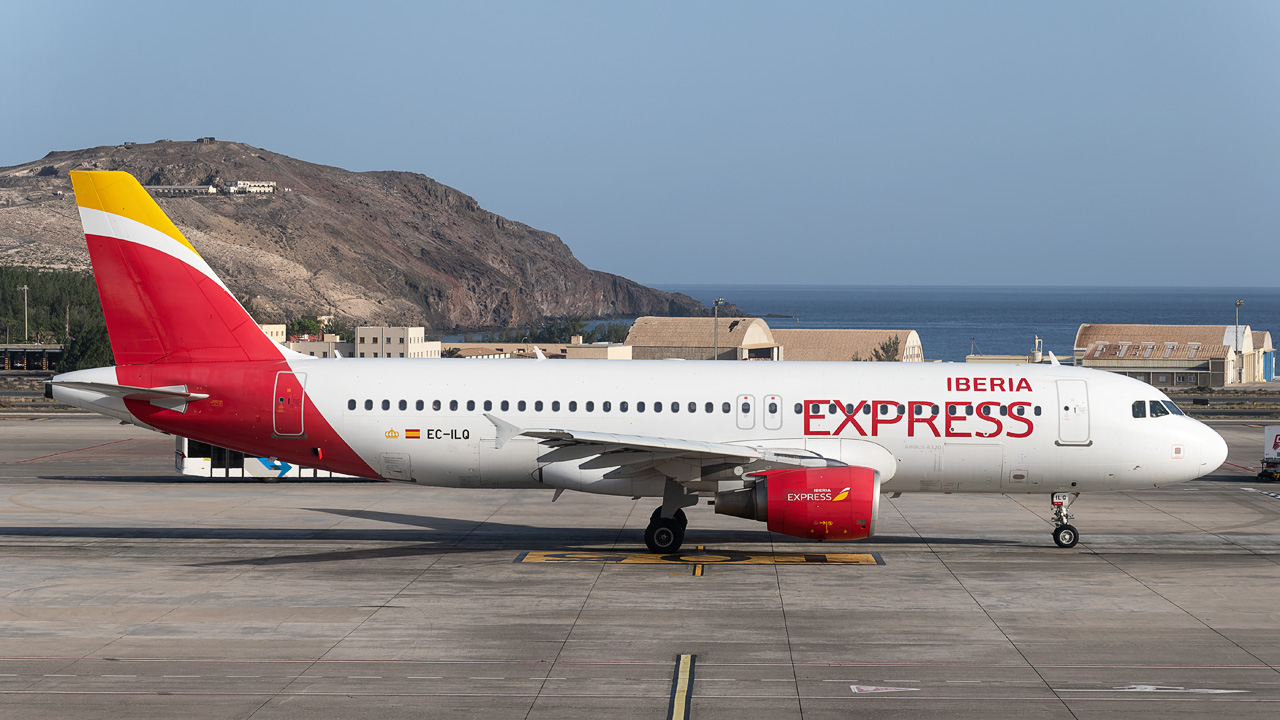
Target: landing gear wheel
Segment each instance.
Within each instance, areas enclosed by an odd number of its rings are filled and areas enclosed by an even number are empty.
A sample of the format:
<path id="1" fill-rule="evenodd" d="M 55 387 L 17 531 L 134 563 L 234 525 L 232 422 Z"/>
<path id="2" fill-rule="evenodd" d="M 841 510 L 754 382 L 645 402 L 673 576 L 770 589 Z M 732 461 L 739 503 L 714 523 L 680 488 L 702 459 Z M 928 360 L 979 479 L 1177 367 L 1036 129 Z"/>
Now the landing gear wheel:
<path id="1" fill-rule="evenodd" d="M 658 517 L 651 521 L 645 532 L 645 544 L 652 553 L 668 554 L 677 552 L 682 544 L 684 533 L 684 526 L 676 519 L 669 519 Z"/>
<path id="2" fill-rule="evenodd" d="M 1053 538 L 1055 542 L 1059 547 L 1066 548 L 1074 547 L 1077 543 L 1079 538 L 1077 530 L 1071 524 L 1064 524 L 1055 528 L 1053 532 Z"/>
<path id="3" fill-rule="evenodd" d="M 674 519 L 678 524 L 679 528 L 683 531 L 687 527 L 688 521 L 683 509 L 677 509 L 674 513 Z M 662 507 L 658 507 L 651 515 L 650 521 L 651 525 L 661 518 Z"/>

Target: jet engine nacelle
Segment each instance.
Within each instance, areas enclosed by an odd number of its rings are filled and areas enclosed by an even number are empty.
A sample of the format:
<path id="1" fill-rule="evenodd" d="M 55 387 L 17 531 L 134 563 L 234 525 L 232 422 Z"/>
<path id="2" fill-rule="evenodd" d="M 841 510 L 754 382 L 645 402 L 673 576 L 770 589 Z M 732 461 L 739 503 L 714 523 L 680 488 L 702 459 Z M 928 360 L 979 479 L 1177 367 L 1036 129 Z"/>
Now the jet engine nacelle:
<path id="1" fill-rule="evenodd" d="M 879 482 L 873 469 L 865 467 L 843 466 L 823 468 L 778 470 L 761 473 L 763 478 L 755 482 L 754 486 L 739 490 L 717 493 L 715 512 L 767 522 L 768 530 L 796 537 L 824 540 L 854 540 L 865 539 L 873 534 L 880 496 Z"/>

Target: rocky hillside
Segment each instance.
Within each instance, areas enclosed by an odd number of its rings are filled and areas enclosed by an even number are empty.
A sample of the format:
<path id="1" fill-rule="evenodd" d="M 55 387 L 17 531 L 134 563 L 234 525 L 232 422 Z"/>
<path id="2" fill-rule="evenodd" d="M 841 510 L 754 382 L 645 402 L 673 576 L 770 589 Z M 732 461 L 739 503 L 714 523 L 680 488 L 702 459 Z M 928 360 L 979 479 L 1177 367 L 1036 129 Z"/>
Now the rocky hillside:
<path id="1" fill-rule="evenodd" d="M 50 153 L 39 161 L 0 169 L 0 264 L 85 269 L 89 263 L 67 173 L 74 169 L 126 170 L 146 185 L 214 185 L 220 188 L 233 181 L 276 181 L 274 194 L 157 198 L 162 207 L 238 296 L 251 299 L 260 315 L 273 320 L 331 311 L 356 323 L 423 324 L 438 330 L 538 324 L 544 317 L 644 315 L 708 315 L 711 311 L 686 295 L 659 292 L 621 277 L 585 268 L 558 237 L 483 210 L 473 198 L 422 175 L 408 172 L 355 172 L 309 163 L 236 142 L 163 142 Z"/>

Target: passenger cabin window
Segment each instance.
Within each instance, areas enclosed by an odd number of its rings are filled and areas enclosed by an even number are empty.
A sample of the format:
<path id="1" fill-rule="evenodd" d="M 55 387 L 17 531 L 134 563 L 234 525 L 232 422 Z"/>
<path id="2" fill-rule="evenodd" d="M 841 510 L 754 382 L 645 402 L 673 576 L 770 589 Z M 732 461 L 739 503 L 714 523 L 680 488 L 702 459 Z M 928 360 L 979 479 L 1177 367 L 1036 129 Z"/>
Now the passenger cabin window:
<path id="1" fill-rule="evenodd" d="M 520 400 L 517 404 L 517 410 L 521 412 L 525 411 L 527 406 L 526 401 Z"/>
<path id="2" fill-rule="evenodd" d="M 670 409 L 672 413 L 678 413 L 680 408 L 679 403 L 677 402 L 670 402 Z"/>
<path id="3" fill-rule="evenodd" d="M 560 401 L 552 401 L 551 408 L 552 412 L 560 412 Z"/>
<path id="4" fill-rule="evenodd" d="M 509 401 L 503 400 L 500 405 L 501 411 L 508 411 L 510 406 Z"/>
<path id="5" fill-rule="evenodd" d="M 422 411 L 424 408 L 424 400 L 417 400 L 415 404 L 415 409 L 418 411 Z"/>
<path id="6" fill-rule="evenodd" d="M 458 408 L 458 400 L 451 400 L 449 404 L 449 409 L 452 411 L 456 411 Z"/>
<path id="7" fill-rule="evenodd" d="M 602 411 L 607 413 L 611 411 L 612 406 L 610 401 L 602 401 Z"/>
<path id="8" fill-rule="evenodd" d="M 710 402 L 706 402 L 704 406 L 704 411 L 709 414 L 714 412 L 714 404 Z"/>
<path id="9" fill-rule="evenodd" d="M 352 399 L 350 399 L 348 403 L 348 409 L 351 410 L 355 410 L 357 406 L 356 400 Z"/>
<path id="10" fill-rule="evenodd" d="M 689 413 L 696 413 L 697 409 L 697 403 L 690 401 L 687 407 Z"/>
<path id="11" fill-rule="evenodd" d="M 390 401 L 387 399 L 382 399 L 381 406 L 382 410 L 387 411 L 390 409 Z"/>
<path id="12" fill-rule="evenodd" d="M 1161 401 L 1150 401 L 1150 417 L 1154 418 L 1169 415 L 1171 414 Z"/>
<path id="13" fill-rule="evenodd" d="M 433 411 L 437 411 L 441 410 L 441 401 L 437 399 L 433 401 L 432 405 Z"/>
<path id="14" fill-rule="evenodd" d="M 663 405 L 662 402 L 655 402 L 653 405 L 654 413 L 661 413 L 663 409 Z"/>
<path id="15" fill-rule="evenodd" d="M 629 403 L 626 401 L 621 401 L 619 404 L 619 411 L 624 413 L 628 411 L 629 407 Z"/>
<path id="16" fill-rule="evenodd" d="M 402 399 L 398 402 L 398 409 L 402 411 L 407 410 L 407 401 Z"/>
<path id="17" fill-rule="evenodd" d="M 364 403 L 364 407 L 366 411 L 371 411 L 373 408 L 373 401 L 370 399 L 366 399 Z"/>
<path id="18" fill-rule="evenodd" d="M 568 404 L 568 408 L 569 412 L 577 412 L 577 401 L 570 401 Z"/>
<path id="19" fill-rule="evenodd" d="M 1134 402 L 1132 405 L 1132 416 L 1135 418 L 1145 418 L 1147 415 L 1146 409 L 1147 405 L 1146 401 L 1139 400 Z"/>
<path id="20" fill-rule="evenodd" d="M 645 412 L 646 407 L 646 403 L 643 401 L 638 401 L 636 404 L 636 410 L 641 413 Z"/>
<path id="21" fill-rule="evenodd" d="M 483 404 L 483 409 L 487 412 L 492 410 L 493 404 L 491 400 L 485 400 Z"/>
<path id="22" fill-rule="evenodd" d="M 728 402 L 724 402 L 722 405 L 722 412 L 726 414 L 731 413 L 731 404 Z"/>
<path id="23" fill-rule="evenodd" d="M 540 401 L 535 401 L 534 408 L 536 412 L 542 412 L 544 405 L 543 401 L 539 400 Z"/>
<path id="24" fill-rule="evenodd" d="M 594 412 L 594 401 L 587 401 L 585 404 L 585 412 Z"/>
<path id="25" fill-rule="evenodd" d="M 475 411 L 475 400 L 468 400 L 466 405 L 467 411 Z"/>

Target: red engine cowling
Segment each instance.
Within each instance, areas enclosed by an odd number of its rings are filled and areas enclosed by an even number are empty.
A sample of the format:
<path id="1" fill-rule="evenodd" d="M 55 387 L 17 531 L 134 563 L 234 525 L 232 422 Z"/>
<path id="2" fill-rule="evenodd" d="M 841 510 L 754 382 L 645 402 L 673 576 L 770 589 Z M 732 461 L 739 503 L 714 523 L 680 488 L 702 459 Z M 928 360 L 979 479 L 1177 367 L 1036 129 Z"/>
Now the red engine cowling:
<path id="1" fill-rule="evenodd" d="M 848 466 L 811 469 L 796 469 L 769 471 L 751 488 L 717 494 L 715 509 L 717 513 L 749 518 L 767 522 L 769 530 L 792 536 L 820 540 L 854 540 L 865 539 L 873 534 L 879 499 L 879 484 L 872 468 Z"/>

